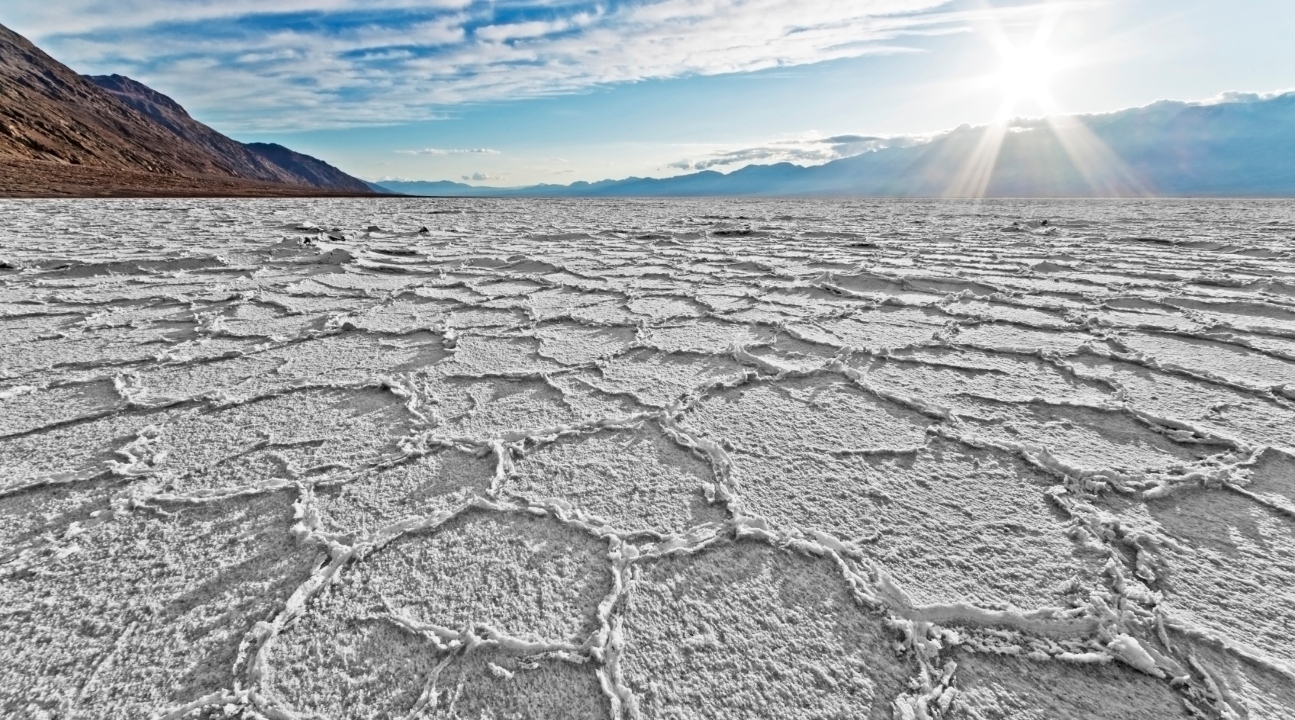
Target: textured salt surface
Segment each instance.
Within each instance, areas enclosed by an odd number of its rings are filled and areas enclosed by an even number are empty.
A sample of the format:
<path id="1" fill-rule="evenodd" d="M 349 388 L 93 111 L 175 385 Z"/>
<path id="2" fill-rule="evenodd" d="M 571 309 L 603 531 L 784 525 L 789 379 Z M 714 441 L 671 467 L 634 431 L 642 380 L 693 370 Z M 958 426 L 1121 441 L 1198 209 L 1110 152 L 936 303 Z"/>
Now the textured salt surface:
<path id="1" fill-rule="evenodd" d="M 1275 202 L 1026 202 L 216 200 L 0 202 L 0 689 L 0 716 L 31 718 L 215 718 L 1295 718 L 1295 205 Z"/>

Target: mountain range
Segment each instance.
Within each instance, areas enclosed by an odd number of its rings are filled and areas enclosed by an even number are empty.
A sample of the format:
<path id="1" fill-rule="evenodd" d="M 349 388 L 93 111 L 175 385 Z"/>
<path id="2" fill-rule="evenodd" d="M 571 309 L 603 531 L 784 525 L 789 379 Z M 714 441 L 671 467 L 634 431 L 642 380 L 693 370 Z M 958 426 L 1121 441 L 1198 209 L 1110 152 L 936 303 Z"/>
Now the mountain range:
<path id="1" fill-rule="evenodd" d="M 0 25 L 0 196 L 232 195 L 262 195 L 373 194 L 367 184 L 317 159 L 274 144 L 242 144 L 195 120 L 174 100 L 122 75 L 82 77 L 6 27 Z"/>
<path id="2" fill-rule="evenodd" d="M 1295 196 L 1295 92 L 1269 96 L 1234 95 L 1211 103 L 1164 101 L 1111 113 L 1014 120 L 1002 126 L 963 126 L 921 142 L 905 142 L 808 168 L 794 164 L 750 165 L 726 174 L 709 170 L 666 178 L 637 178 L 511 188 L 491 188 L 446 181 L 382 181 L 381 188 L 402 194 L 446 196 L 541 196 L 566 197 L 680 196 L 1049 197 L 1172 196 Z"/>

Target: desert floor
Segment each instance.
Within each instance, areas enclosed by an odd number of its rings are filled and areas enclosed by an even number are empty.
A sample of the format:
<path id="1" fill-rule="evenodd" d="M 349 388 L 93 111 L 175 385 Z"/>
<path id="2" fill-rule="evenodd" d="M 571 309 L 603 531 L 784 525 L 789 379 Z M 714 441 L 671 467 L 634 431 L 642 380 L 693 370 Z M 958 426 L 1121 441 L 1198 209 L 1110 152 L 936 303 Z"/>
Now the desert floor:
<path id="1" fill-rule="evenodd" d="M 1292 718 L 1295 705 L 1295 203 L 1247 201 L 1012 202 L 364 200 L 0 200 L 0 716 L 27 718 L 609 718 Z"/>

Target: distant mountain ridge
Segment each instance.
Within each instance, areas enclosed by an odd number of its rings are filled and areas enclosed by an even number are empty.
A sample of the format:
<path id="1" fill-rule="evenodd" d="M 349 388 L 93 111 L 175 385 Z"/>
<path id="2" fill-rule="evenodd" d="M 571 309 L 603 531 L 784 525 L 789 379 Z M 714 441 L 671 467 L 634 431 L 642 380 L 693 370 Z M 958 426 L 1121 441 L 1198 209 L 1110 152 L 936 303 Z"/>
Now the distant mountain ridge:
<path id="1" fill-rule="evenodd" d="M 277 146 L 241 144 L 192 119 L 178 103 L 140 83 L 118 75 L 87 78 L 75 73 L 8 28 L 0 25 L 0 195 L 137 195 L 160 194 L 200 195 L 349 194 L 371 194 L 366 184 L 319 160 Z"/>
<path id="2" fill-rule="evenodd" d="M 1268 97 L 1206 104 L 1165 101 L 1112 113 L 1015 120 L 1006 131 L 964 125 L 924 143 L 890 147 L 809 167 L 790 164 L 750 165 L 726 174 L 709 170 L 667 178 L 637 178 L 511 188 L 486 188 L 451 182 L 382 181 L 383 188 L 410 195 L 579 197 L 670 196 L 1046 197 L 1197 196 L 1295 196 L 1295 96 L 1294 92 Z"/>

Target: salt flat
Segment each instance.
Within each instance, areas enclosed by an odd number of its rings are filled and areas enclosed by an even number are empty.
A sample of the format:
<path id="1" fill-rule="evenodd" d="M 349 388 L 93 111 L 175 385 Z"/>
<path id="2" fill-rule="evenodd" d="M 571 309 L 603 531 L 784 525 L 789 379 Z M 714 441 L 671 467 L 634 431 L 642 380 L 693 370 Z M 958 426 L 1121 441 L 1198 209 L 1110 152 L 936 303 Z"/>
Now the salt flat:
<path id="1" fill-rule="evenodd" d="M 0 201 L 0 693 L 4 717 L 529 718 L 1295 718 L 1295 203 L 1274 201 L 972 202 L 755 201 L 377 200 Z"/>

